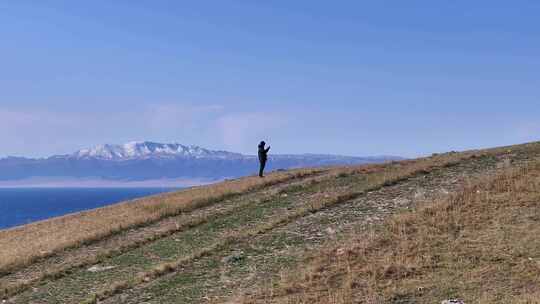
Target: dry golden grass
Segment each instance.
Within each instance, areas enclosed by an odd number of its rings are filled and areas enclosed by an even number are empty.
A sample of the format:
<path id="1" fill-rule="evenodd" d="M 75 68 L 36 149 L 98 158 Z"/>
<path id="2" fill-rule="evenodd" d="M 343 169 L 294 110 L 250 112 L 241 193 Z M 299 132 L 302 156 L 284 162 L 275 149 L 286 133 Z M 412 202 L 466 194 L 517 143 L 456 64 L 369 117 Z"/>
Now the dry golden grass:
<path id="1" fill-rule="evenodd" d="M 310 257 L 304 266 L 292 272 L 285 272 L 278 283 L 268 287 L 255 296 L 244 298 L 242 303 L 410 303 L 440 303 L 443 299 L 460 298 L 469 303 L 540 303 L 540 172 L 540 160 L 522 168 L 514 168 L 493 176 L 487 176 L 468 185 L 457 194 L 420 207 L 415 211 L 396 215 L 384 223 L 381 228 L 362 235 L 351 236 L 345 245 L 331 245 Z"/>
<path id="2" fill-rule="evenodd" d="M 0 231 L 0 274 L 10 272 L 30 264 L 38 259 L 47 257 L 59 251 L 96 241 L 118 232 L 135 227 L 152 223 L 166 217 L 171 216 L 205 206 L 231 195 L 239 194 L 270 185 L 326 171 L 330 177 L 357 172 L 368 173 L 378 171 L 386 166 L 382 164 L 346 167 L 298 169 L 284 172 L 275 172 L 268 175 L 263 179 L 252 176 L 234 180 L 230 180 L 207 186 L 196 187 L 173 193 L 164 194 L 116 204 L 84 212 L 77 213 L 29 224 L 24 226 Z M 456 155 L 449 156 L 442 155 L 435 158 L 430 158 L 423 160 L 435 163 L 451 158 L 458 159 L 464 155 Z M 403 161 L 404 164 L 416 161 Z"/>
<path id="3" fill-rule="evenodd" d="M 20 280 L 6 280 L 0 283 L 0 297 L 12 296 L 25 290 L 40 281 L 50 278 L 57 279 L 68 273 L 72 269 L 78 268 L 88 265 L 97 263 L 105 257 L 110 257 L 121 253 L 144 244 L 166 236 L 174 232 L 190 228 L 204 223 L 218 216 L 225 216 L 227 212 L 220 212 L 209 213 L 201 217 L 191 217 L 191 219 L 180 224 L 176 221 L 175 225 L 160 228 L 154 233 L 149 232 L 145 238 L 134 240 L 125 239 L 120 243 L 116 243 L 114 247 L 108 247 L 112 244 L 105 245 L 97 250 L 92 250 L 92 254 L 88 255 L 84 253 L 75 260 L 75 263 L 62 263 L 54 267 L 48 268 L 31 276 L 27 273 L 24 279 Z M 367 165 L 344 167 L 337 167 L 314 169 L 299 174 L 293 174 L 290 178 L 277 180 L 283 185 L 298 185 L 304 183 L 312 183 L 323 180 L 327 180 L 335 178 L 339 176 L 360 173 L 369 173 L 376 172 L 383 169 L 386 166 L 382 164 Z M 224 197 L 222 196 L 215 199 L 205 200 L 197 204 L 193 204 L 193 209 L 199 207 L 203 207 Z M 163 203 L 160 202 L 157 207 L 147 208 L 151 210 L 158 210 L 163 209 Z M 265 186 L 277 183 L 276 181 L 272 181 L 259 187 L 265 190 Z M 185 207 L 182 211 L 188 211 Z M 96 239 L 97 242 L 103 239 Z M 61 255 L 56 256 L 61 259 Z"/>
<path id="4" fill-rule="evenodd" d="M 429 172 L 435 168 L 454 165 L 476 154 L 472 153 L 464 153 L 460 154 L 456 153 L 421 159 L 404 161 L 391 164 L 367 165 L 330 169 L 329 178 L 351 174 L 366 174 L 366 183 L 363 190 L 353 192 L 330 194 L 293 211 L 278 216 L 266 223 L 244 230 L 238 231 L 205 248 L 199 250 L 190 255 L 171 262 L 160 264 L 130 280 L 116 282 L 107 288 L 99 291 L 88 298 L 84 303 L 92 304 L 142 283 L 148 282 L 168 273 L 173 272 L 182 266 L 199 258 L 216 252 L 225 247 L 266 232 L 286 223 L 307 215 L 335 205 L 349 201 L 368 191 L 372 191 L 411 177 L 417 174 L 422 174 Z"/>
<path id="5" fill-rule="evenodd" d="M 248 177 L 203 187 L 198 187 L 174 193 L 155 196 L 84 212 L 35 223 L 13 229 L 0 231 L 0 274 L 17 270 L 32 263 L 38 259 L 53 255 L 62 250 L 82 245 L 105 238 L 117 232 L 150 224 L 165 218 L 212 204 L 230 196 L 247 192 L 274 184 L 324 172 L 324 178 L 329 178 L 356 173 L 372 175 L 371 183 L 377 187 L 393 184 L 423 171 L 430 171 L 433 167 L 450 166 L 472 157 L 481 157 L 485 155 L 497 155 L 503 152 L 507 153 L 510 148 L 505 147 L 490 150 L 440 154 L 436 156 L 387 164 L 318 169 L 306 169 L 272 173 L 264 179 L 256 177 Z M 282 221 L 293 220 L 305 213 L 315 211 L 351 198 L 348 194 L 336 197 L 329 197 L 328 201 L 315 202 L 308 210 L 300 210 L 298 214 L 285 214 L 267 227 L 258 227 L 263 231 L 271 229 Z M 156 277 L 175 269 L 186 261 L 178 261 L 170 265 L 165 264 L 149 272 L 151 277 Z M 119 281 L 117 289 L 124 289 L 128 286 Z M 211 253 L 214 248 L 203 248 L 200 252 Z M 352 198 L 359 193 L 352 193 Z M 109 291 L 104 291 L 106 297 Z"/>
<path id="6" fill-rule="evenodd" d="M 269 174 L 266 178 L 250 177 L 227 181 L 207 186 L 196 187 L 173 193 L 164 194 L 122 203 L 30 224 L 17 228 L 0 231 L 0 274 L 8 272 L 31 263 L 37 259 L 49 256 L 59 251 L 104 238 L 110 235 L 129 228 L 151 223 L 163 218 L 204 206 L 229 196 L 246 192 L 254 189 L 321 172 L 323 169 L 300 169 L 284 172 L 277 172 Z"/>

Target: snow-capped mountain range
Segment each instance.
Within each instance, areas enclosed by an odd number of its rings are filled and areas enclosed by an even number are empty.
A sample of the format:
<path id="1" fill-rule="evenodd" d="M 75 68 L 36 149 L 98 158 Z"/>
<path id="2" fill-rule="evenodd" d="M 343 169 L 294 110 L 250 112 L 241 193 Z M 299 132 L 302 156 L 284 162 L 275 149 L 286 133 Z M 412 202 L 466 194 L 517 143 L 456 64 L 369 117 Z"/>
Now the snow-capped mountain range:
<path id="1" fill-rule="evenodd" d="M 110 145 L 112 144 L 99 145 L 91 148 L 79 150 L 70 156 L 78 159 L 86 159 L 93 158 L 107 160 L 119 160 L 142 159 L 156 157 L 171 157 L 194 158 L 236 159 L 242 157 L 242 154 L 223 151 L 215 151 L 206 149 L 192 145 L 188 146 L 176 143 L 168 144 L 149 142 L 131 142 L 121 145 Z"/>
<path id="2" fill-rule="evenodd" d="M 257 156 L 223 151 L 215 151 L 196 146 L 175 143 L 169 144 L 150 142 L 131 142 L 120 145 L 101 145 L 91 148 L 83 149 L 71 154 L 59 155 L 38 159 L 11 157 L 0 159 L 0 186 L 38 186 L 47 185 L 47 181 L 54 180 L 54 185 L 65 185 L 82 186 L 84 181 L 94 181 L 88 185 L 104 185 L 128 183 L 135 183 L 139 186 L 145 184 L 157 186 L 166 184 L 180 186 L 211 182 L 231 178 L 254 174 L 258 168 Z M 400 158 L 389 156 L 357 157 L 330 155 L 307 154 L 295 155 L 278 155 L 270 153 L 266 171 L 293 168 L 385 162 Z M 39 179 L 39 184 L 33 183 Z"/>

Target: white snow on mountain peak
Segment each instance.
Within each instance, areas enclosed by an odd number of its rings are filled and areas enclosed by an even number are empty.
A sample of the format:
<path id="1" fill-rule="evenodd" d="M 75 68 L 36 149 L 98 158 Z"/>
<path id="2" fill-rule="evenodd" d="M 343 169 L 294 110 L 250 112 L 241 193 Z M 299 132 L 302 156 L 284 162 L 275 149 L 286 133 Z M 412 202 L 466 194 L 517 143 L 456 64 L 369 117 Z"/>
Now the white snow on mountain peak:
<path id="1" fill-rule="evenodd" d="M 79 150 L 70 156 L 80 159 L 93 158 L 111 160 L 124 160 L 144 158 L 174 157 L 191 158 L 213 158 L 228 159 L 241 157 L 241 154 L 234 153 L 223 151 L 215 151 L 209 150 L 193 145 L 188 146 L 176 143 L 167 144 L 151 142 L 141 142 L 135 141 L 120 145 L 109 145 L 111 144 L 99 145 L 91 148 Z"/>

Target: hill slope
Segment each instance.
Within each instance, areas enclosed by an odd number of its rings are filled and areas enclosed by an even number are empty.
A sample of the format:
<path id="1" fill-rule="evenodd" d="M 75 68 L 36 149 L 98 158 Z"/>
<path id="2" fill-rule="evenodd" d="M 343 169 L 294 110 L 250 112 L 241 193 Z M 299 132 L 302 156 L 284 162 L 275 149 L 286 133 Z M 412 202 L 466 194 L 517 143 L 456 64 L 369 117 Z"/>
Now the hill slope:
<path id="1" fill-rule="evenodd" d="M 177 303 L 238 302 L 277 303 L 433 303 L 449 297 L 461 297 L 471 303 L 484 301 L 488 303 L 532 299 L 538 294 L 540 271 L 536 263 L 540 246 L 536 240 L 540 210 L 538 204 L 540 143 L 487 150 L 444 154 L 422 159 L 380 164 L 273 173 L 266 179 L 247 178 L 150 198 L 0 232 L 0 290 L 9 303 Z M 466 275 L 463 269 L 471 270 L 473 275 Z"/>

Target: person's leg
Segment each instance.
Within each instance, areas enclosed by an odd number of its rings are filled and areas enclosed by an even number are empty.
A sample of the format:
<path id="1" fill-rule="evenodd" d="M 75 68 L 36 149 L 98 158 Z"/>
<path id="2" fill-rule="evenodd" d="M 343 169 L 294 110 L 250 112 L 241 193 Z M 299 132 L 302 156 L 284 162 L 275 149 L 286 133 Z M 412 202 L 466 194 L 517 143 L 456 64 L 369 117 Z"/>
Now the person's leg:
<path id="1" fill-rule="evenodd" d="M 266 161 L 260 161 L 260 165 L 259 176 L 262 177 L 263 177 L 263 175 L 265 167 Z"/>

